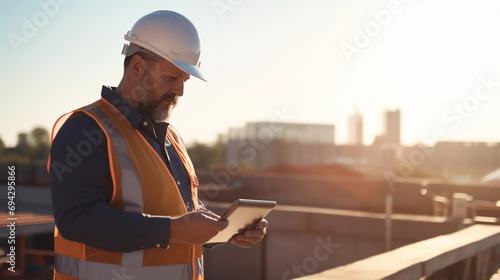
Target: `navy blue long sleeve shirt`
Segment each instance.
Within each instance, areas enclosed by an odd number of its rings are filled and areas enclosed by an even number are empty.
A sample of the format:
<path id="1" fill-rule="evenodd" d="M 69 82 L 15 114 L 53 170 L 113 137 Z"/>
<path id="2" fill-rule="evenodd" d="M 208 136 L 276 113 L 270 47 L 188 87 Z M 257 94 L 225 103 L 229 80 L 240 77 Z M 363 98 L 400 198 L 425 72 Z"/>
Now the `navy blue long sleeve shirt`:
<path id="1" fill-rule="evenodd" d="M 167 248 L 169 243 L 170 223 L 170 217 L 149 216 L 145 213 L 140 213 L 121 211 L 108 205 L 112 196 L 113 188 L 106 141 L 90 141 L 89 133 L 95 129 L 103 131 L 98 124 L 89 116 L 82 112 L 74 114 L 66 121 L 57 134 L 52 144 L 50 160 L 50 170 L 52 199 L 55 221 L 60 233 L 64 238 L 86 244 L 103 250 L 125 252 L 151 248 Z M 182 197 L 189 211 L 193 211 L 194 207 L 191 195 L 189 176 L 177 153 L 166 135 L 168 123 L 155 123 L 145 117 L 137 111 L 111 88 L 103 86 L 101 96 L 119 110 L 123 114 L 133 127 L 140 132 L 159 155 L 168 167 L 177 184 Z M 82 153 L 80 145 L 85 141 L 93 143 L 91 152 Z M 200 207 L 204 208 L 202 202 L 198 201 Z"/>

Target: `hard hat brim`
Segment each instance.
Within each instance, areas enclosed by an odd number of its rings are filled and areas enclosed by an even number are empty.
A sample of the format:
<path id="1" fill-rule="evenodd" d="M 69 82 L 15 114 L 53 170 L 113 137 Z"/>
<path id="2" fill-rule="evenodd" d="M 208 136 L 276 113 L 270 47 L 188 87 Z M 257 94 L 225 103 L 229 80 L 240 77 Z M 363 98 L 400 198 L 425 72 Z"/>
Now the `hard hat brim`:
<path id="1" fill-rule="evenodd" d="M 207 82 L 204 76 L 199 69 L 199 68 L 189 63 L 179 60 L 174 60 L 170 58 L 164 54 L 159 50 L 145 43 L 130 37 L 125 34 L 124 38 L 131 43 L 123 47 L 122 54 L 127 56 L 131 55 L 137 52 L 146 52 L 160 57 L 170 62 L 182 71 L 190 75 L 200 79 Z"/>
<path id="2" fill-rule="evenodd" d="M 200 79 L 206 82 L 208 82 L 207 81 L 199 69 L 199 68 L 183 61 L 177 60 L 173 60 L 167 59 L 171 62 L 181 70 L 186 73 L 190 75 Z"/>

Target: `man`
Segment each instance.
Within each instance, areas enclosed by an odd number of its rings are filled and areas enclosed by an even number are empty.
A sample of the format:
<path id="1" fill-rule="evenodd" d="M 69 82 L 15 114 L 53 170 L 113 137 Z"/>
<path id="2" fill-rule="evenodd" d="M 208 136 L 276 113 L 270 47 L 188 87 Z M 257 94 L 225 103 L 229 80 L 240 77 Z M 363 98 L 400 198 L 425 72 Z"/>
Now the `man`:
<path id="1" fill-rule="evenodd" d="M 103 87 L 101 100 L 62 116 L 56 123 L 52 134 L 53 140 L 49 162 L 54 215 L 56 223 L 55 236 L 55 279 L 77 279 L 102 280 L 117 279 L 203 279 L 202 245 L 229 224 L 225 221 L 218 221 L 219 217 L 206 209 L 197 196 L 198 181 L 193 166 L 177 131 L 166 121 L 182 95 L 184 83 L 191 75 L 204 80 L 199 68 L 200 42 L 195 26 L 182 15 L 169 11 L 156 11 L 140 19 L 124 37 L 131 43 L 124 47 L 125 60 L 123 77 L 117 88 Z M 267 221 L 263 219 L 255 229 L 249 229 L 231 239 L 232 243 L 247 248 L 262 240 L 266 232 Z"/>

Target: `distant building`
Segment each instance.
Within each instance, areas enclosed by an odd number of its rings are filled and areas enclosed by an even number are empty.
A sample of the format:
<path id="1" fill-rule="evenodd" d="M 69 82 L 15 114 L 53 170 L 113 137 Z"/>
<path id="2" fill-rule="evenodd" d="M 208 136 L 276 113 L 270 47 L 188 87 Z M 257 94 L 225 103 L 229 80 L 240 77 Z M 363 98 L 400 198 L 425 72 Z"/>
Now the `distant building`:
<path id="1" fill-rule="evenodd" d="M 325 164 L 333 162 L 335 147 L 334 139 L 335 133 L 335 129 L 334 125 L 309 124 L 293 123 L 265 122 L 251 122 L 242 127 L 229 129 L 226 139 L 225 160 L 226 164 L 234 165 L 235 162 L 241 165 L 246 165 L 256 168 L 265 168 L 273 166 L 277 164 L 286 163 L 301 165 L 321 164 Z"/>
<path id="2" fill-rule="evenodd" d="M 363 119 L 362 115 L 356 112 L 356 113 L 348 117 L 348 144 L 353 145 L 362 145 L 363 143 Z"/>
<path id="3" fill-rule="evenodd" d="M 449 168 L 468 167 L 490 169 L 495 169 L 500 167 L 500 143 L 472 142 L 444 141 L 436 143 L 434 147 L 428 147 L 425 151 L 426 158 L 425 165 L 435 169 Z"/>
<path id="4" fill-rule="evenodd" d="M 383 121 L 384 128 L 383 135 L 385 139 L 384 140 L 389 143 L 399 145 L 401 144 L 400 137 L 400 110 L 397 110 L 393 111 L 385 111 L 383 114 L 384 123 Z"/>
<path id="5" fill-rule="evenodd" d="M 385 172 L 395 172 L 397 167 L 396 164 L 399 157 L 400 159 L 402 148 L 400 138 L 400 110 L 396 110 L 392 111 L 383 111 L 383 134 L 375 137 L 371 147 L 371 164 L 380 168 Z"/>
<path id="6" fill-rule="evenodd" d="M 311 124 L 291 123 L 267 122 L 249 122 L 243 129 L 243 134 L 248 139 L 266 139 L 279 140 L 287 142 L 310 143 L 334 144 L 334 126 L 332 125 Z"/>

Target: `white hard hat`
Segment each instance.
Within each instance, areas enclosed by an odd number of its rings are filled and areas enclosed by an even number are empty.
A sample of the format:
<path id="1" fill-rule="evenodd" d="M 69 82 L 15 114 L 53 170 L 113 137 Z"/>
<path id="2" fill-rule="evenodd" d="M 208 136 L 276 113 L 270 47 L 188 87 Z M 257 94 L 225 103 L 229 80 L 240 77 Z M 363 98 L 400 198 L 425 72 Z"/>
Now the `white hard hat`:
<path id="1" fill-rule="evenodd" d="M 199 36 L 195 27 L 187 18 L 180 14 L 172 11 L 161 10 L 153 12 L 139 19 L 127 33 L 124 37 L 130 44 L 125 44 L 122 53 L 128 56 L 140 51 L 148 53 L 151 52 L 171 62 L 184 72 L 191 75 L 206 81 L 199 69 L 200 63 L 199 59 L 201 51 L 201 45 Z"/>

